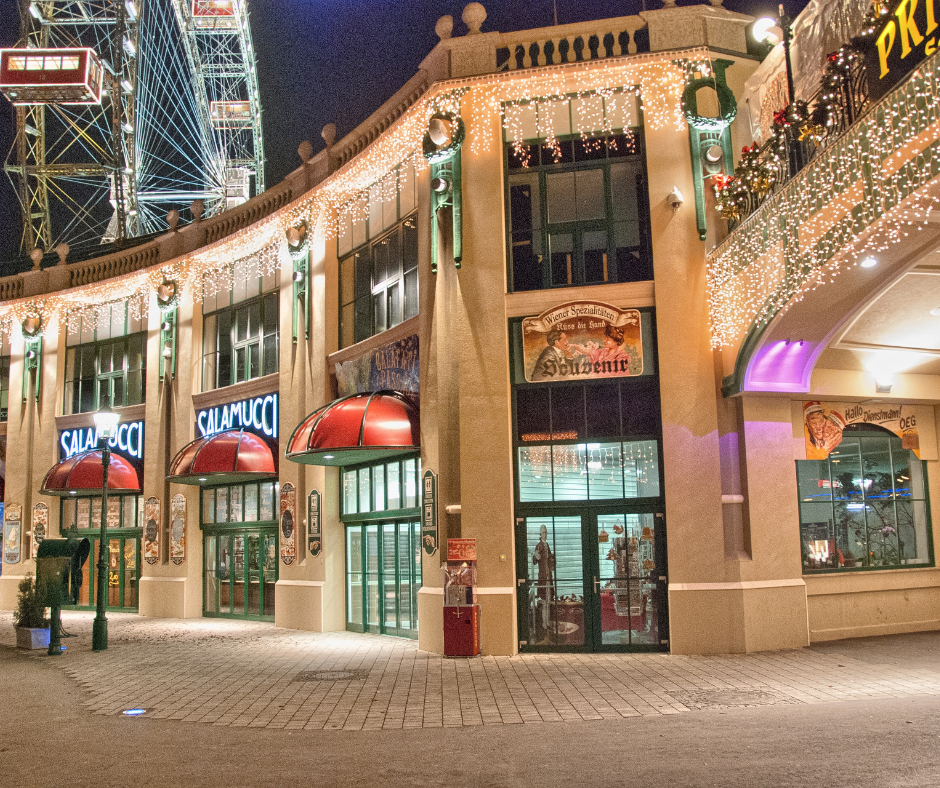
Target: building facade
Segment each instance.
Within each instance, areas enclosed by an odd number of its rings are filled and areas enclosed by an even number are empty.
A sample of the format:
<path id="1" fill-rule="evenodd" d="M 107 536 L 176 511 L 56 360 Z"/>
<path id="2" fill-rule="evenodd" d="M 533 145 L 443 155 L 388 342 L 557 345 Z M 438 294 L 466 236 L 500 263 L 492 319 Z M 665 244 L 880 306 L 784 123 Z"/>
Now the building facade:
<path id="1" fill-rule="evenodd" d="M 915 299 L 926 315 L 936 242 L 929 225 L 913 241 L 889 234 L 876 270 L 829 262 L 853 255 L 905 206 L 929 206 L 937 172 L 910 177 L 907 161 L 925 162 L 936 145 L 936 106 L 894 134 L 884 160 L 914 185 L 847 237 L 832 234 L 841 217 L 853 211 L 851 183 L 819 181 L 848 155 L 834 143 L 756 209 L 765 218 L 719 217 L 712 183 L 741 167 L 733 152 L 753 141 L 753 87 L 779 78 L 746 40 L 752 19 L 714 6 L 668 7 L 629 17 L 508 34 L 480 32 L 486 11 L 472 2 L 463 13 L 469 33 L 454 38 L 449 16 L 437 22 L 440 40 L 415 77 L 358 129 L 338 142 L 328 126 L 320 154 L 302 144 L 303 164 L 284 183 L 233 211 L 192 223 L 111 259 L 41 268 L 0 282 L 5 344 L 0 366 L 7 452 L 0 608 L 12 608 L 18 579 L 33 571 L 36 544 L 45 536 L 87 535 L 97 556 L 101 517 L 108 523 L 108 606 L 149 616 L 249 618 L 312 631 L 348 630 L 414 638 L 425 650 L 443 652 L 447 539 L 475 539 L 481 652 L 650 650 L 715 654 L 798 647 L 820 640 L 939 627 L 940 577 L 933 559 L 938 479 L 936 332 L 924 316 L 904 335 L 885 326 Z M 93 413 L 107 403 L 122 414 L 112 445 L 111 494 L 102 513 Z M 859 359 L 875 352 L 918 355 L 882 394 Z M 800 262 L 808 220 L 829 256 Z M 78 607 L 95 606 L 95 567 L 90 559 Z M 871 113 L 852 124 L 840 142 L 880 119 Z"/>

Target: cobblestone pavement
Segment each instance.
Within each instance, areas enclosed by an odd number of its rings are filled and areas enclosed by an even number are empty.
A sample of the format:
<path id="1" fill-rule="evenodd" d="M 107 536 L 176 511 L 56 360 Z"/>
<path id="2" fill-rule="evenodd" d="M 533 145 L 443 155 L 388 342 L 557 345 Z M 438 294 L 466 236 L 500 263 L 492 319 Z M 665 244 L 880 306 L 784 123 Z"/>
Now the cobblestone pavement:
<path id="1" fill-rule="evenodd" d="M 319 634 L 274 628 L 270 624 L 212 619 L 164 620 L 109 613 L 109 650 L 96 654 L 89 648 L 93 613 L 65 612 L 63 626 L 77 637 L 62 640 L 67 650 L 54 662 L 85 690 L 85 705 L 96 714 L 113 715 L 131 708 L 145 708 L 149 717 L 217 725 L 280 729 L 364 730 L 398 728 L 430 728 L 611 719 L 647 715 L 679 714 L 706 709 L 940 695 L 940 658 L 932 668 L 875 664 L 831 643 L 824 648 L 710 657 L 657 654 L 565 654 L 449 659 L 417 650 L 415 641 L 345 632 Z M 0 613 L 0 646 L 15 646 L 10 613 Z M 34 652 L 33 659 L 51 659 L 42 652 Z"/>

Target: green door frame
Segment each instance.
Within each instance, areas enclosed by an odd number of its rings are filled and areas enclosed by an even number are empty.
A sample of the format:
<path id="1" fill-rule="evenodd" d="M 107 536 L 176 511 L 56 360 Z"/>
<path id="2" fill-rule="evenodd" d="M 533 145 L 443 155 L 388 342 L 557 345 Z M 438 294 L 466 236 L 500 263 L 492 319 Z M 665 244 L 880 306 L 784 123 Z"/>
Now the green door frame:
<path id="1" fill-rule="evenodd" d="M 669 642 L 668 617 L 666 529 L 662 503 L 656 502 L 641 504 L 632 502 L 628 505 L 605 502 L 592 505 L 584 503 L 576 509 L 554 505 L 526 506 L 524 514 L 517 517 L 515 526 L 517 615 L 520 651 L 542 653 L 575 652 L 583 653 L 620 652 L 654 652 L 667 651 Z M 634 514 L 655 514 L 656 587 L 659 643 L 653 644 L 636 643 L 626 646 L 602 643 L 600 597 L 595 582 L 601 576 L 598 552 L 594 548 L 598 542 L 598 518 L 605 515 L 629 515 Z M 529 588 L 531 583 L 526 528 L 526 519 L 543 517 L 564 518 L 580 517 L 581 524 L 582 571 L 585 637 L 583 645 L 532 645 L 529 630 Z"/>
<path id="2" fill-rule="evenodd" d="M 273 523 L 235 523 L 220 527 L 203 526 L 204 555 L 209 556 L 208 540 L 224 538 L 231 540 L 229 554 L 234 557 L 234 538 L 241 536 L 245 541 L 245 551 L 242 570 L 242 578 L 245 594 L 241 613 L 219 613 L 222 581 L 230 584 L 230 601 L 235 582 L 233 567 L 229 567 L 226 580 L 222 580 L 220 570 L 220 551 L 217 543 L 214 551 L 215 573 L 217 580 L 216 589 L 215 612 L 207 608 L 207 585 L 205 580 L 206 568 L 204 559 L 202 571 L 203 616 L 244 620 L 273 621 L 274 615 L 265 615 L 265 586 L 270 582 L 266 576 L 265 563 L 265 537 L 275 535 L 275 558 L 273 583 L 277 582 L 279 570 L 277 560 L 277 524 Z M 251 536 L 258 536 L 258 577 L 259 595 L 258 608 L 261 614 L 249 614 L 247 594 L 250 585 L 251 569 L 247 547 Z"/>
<path id="3" fill-rule="evenodd" d="M 127 540 L 135 540 L 135 565 L 137 573 L 137 605 L 130 607 L 106 604 L 107 609 L 117 612 L 138 612 L 139 604 L 141 557 L 141 534 L 139 530 L 134 528 L 108 529 L 107 534 L 108 541 L 116 539 L 120 541 L 119 582 L 120 600 L 124 600 L 125 596 L 126 570 L 124 558 Z M 89 601 L 87 605 L 62 605 L 63 609 L 70 610 L 92 610 L 96 608 L 97 580 L 97 557 L 96 546 L 100 540 L 100 533 L 95 534 L 83 531 L 78 533 L 79 538 L 88 538 L 90 543 L 90 552 L 86 565 L 88 569 L 88 585 Z M 110 552 L 108 556 L 109 572 L 109 586 L 110 590 Z"/>

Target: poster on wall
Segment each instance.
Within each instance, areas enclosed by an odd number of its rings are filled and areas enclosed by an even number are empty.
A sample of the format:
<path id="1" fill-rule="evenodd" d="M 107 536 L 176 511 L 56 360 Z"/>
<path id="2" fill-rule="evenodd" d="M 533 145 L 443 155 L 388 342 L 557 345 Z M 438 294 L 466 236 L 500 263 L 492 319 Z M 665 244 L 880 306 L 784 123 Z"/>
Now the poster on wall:
<path id="1" fill-rule="evenodd" d="M 423 549 L 428 556 L 432 555 L 438 550 L 437 501 L 437 476 L 430 470 L 425 470 L 422 481 L 422 509 L 421 538 Z"/>
<path id="2" fill-rule="evenodd" d="M 842 443 L 843 431 L 850 424 L 868 424 L 883 428 L 901 438 L 903 448 L 914 451 L 916 456 L 920 458 L 920 446 L 914 407 L 910 405 L 843 403 L 811 401 L 803 403 L 803 424 L 807 459 L 826 459 L 832 451 Z"/>
<path id="3" fill-rule="evenodd" d="M 175 494 L 171 500 L 171 505 L 169 537 L 169 555 L 171 562 L 175 565 L 180 565 L 185 561 L 186 539 L 186 521 L 187 505 L 186 498 L 181 494 Z"/>
<path id="4" fill-rule="evenodd" d="M 22 520 L 22 506 L 18 504 L 11 504 L 6 506 L 4 516 L 3 561 L 9 564 L 17 564 L 20 560 Z"/>
<path id="5" fill-rule="evenodd" d="M 49 508 L 45 503 L 38 503 L 34 505 L 32 515 L 32 536 L 30 548 L 31 558 L 35 559 L 37 555 L 39 544 L 48 536 Z"/>
<path id="6" fill-rule="evenodd" d="M 144 558 L 147 564 L 156 564 L 160 557 L 160 502 L 156 497 L 150 497 L 145 503 L 144 549 Z"/>
<path id="7" fill-rule="evenodd" d="M 525 318 L 522 322 L 522 339 L 525 381 L 532 382 L 567 381 L 636 376 L 644 374 L 644 367 L 642 314 L 636 309 L 622 310 L 607 304 L 591 301 L 579 301 L 562 304 L 546 311 L 536 317 Z"/>
<path id="8" fill-rule="evenodd" d="M 280 519 L 280 557 L 283 564 L 288 565 L 293 563 L 296 557 L 295 522 L 295 506 L 296 492 L 294 486 L 286 482 L 280 489 Z"/>
<path id="9" fill-rule="evenodd" d="M 388 389 L 415 394 L 419 391 L 419 348 L 417 335 L 412 335 L 367 352 L 357 358 L 335 365 L 338 395 L 342 397 L 359 393 L 372 392 Z"/>
<path id="10" fill-rule="evenodd" d="M 307 521 L 308 541 L 308 550 L 311 556 L 315 557 L 320 554 L 322 547 L 322 534 L 320 500 L 320 493 L 315 490 L 309 494 L 308 501 L 308 517 Z"/>

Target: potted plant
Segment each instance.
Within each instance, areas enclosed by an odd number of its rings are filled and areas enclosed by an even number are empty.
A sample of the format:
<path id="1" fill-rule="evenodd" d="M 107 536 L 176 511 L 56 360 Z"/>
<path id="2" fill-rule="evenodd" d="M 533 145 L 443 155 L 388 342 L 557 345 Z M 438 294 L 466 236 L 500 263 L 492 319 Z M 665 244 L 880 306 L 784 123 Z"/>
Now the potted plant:
<path id="1" fill-rule="evenodd" d="M 45 600 L 38 585 L 31 576 L 27 576 L 20 583 L 18 587 L 17 605 L 14 614 L 14 624 L 17 635 L 17 648 L 33 649 L 48 648 L 50 639 L 50 623 L 46 616 L 46 607 Z"/>

